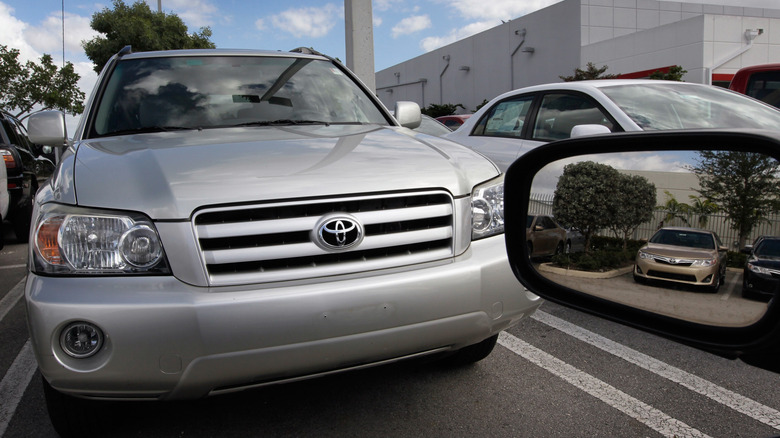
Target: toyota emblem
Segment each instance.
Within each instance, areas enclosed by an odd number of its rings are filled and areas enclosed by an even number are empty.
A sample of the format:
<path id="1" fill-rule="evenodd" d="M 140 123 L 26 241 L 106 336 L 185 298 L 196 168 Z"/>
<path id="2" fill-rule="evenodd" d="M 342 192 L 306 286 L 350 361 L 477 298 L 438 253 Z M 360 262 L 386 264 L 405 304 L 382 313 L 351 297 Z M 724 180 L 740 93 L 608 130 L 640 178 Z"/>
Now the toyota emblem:
<path id="1" fill-rule="evenodd" d="M 349 249 L 359 244 L 363 238 L 363 228 L 359 221 L 353 216 L 346 214 L 335 214 L 324 217 L 318 222 L 313 234 L 314 242 L 321 248 L 330 251 L 339 251 Z"/>

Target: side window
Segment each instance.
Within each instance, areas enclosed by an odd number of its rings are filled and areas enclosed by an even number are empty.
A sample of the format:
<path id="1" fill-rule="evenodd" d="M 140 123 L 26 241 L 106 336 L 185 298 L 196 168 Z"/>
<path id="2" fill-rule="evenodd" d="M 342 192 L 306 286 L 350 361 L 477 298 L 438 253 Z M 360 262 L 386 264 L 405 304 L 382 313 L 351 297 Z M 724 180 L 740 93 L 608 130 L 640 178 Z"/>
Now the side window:
<path id="1" fill-rule="evenodd" d="M 493 107 L 479 123 L 472 135 L 520 138 L 522 133 L 523 127 L 534 97 L 533 94 L 499 102 Z"/>
<path id="2" fill-rule="evenodd" d="M 572 127 L 585 124 L 597 124 L 605 126 L 612 131 L 614 126 L 609 117 L 590 99 L 581 95 L 559 93 L 561 94 L 548 94 L 544 96 L 534 127 L 533 138 L 537 140 L 556 140 L 570 138 Z"/>

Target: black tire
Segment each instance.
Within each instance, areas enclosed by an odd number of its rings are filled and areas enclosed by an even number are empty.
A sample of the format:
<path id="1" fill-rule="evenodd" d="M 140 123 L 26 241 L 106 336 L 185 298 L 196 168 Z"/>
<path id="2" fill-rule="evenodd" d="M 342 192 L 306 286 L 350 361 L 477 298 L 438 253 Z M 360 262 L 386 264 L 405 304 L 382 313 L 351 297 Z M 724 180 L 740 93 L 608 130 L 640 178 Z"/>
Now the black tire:
<path id="1" fill-rule="evenodd" d="M 103 417 L 103 412 L 95 412 L 99 406 L 98 402 L 78 398 L 60 392 L 53 388 L 45 378 L 41 377 L 46 405 L 50 420 L 56 432 L 63 438 L 74 437 L 91 437 L 103 434 L 107 431 L 100 431 L 101 422 L 95 420 Z"/>
<path id="2" fill-rule="evenodd" d="M 496 334 L 478 343 L 462 348 L 451 355 L 444 358 L 443 361 L 447 366 L 462 366 L 475 363 L 487 357 L 493 350 L 497 342 L 498 334 Z"/>
<path id="3" fill-rule="evenodd" d="M 529 240 L 527 243 L 527 247 L 528 257 L 529 259 L 533 259 L 532 252 L 533 254 L 533 245 Z"/>
<path id="4" fill-rule="evenodd" d="M 713 293 L 717 293 L 721 285 L 721 276 L 717 274 L 715 281 L 715 283 L 707 289 L 709 292 Z"/>
<path id="5" fill-rule="evenodd" d="M 554 255 L 558 255 L 563 254 L 565 250 L 564 247 L 564 243 L 560 241 L 556 247 L 556 249 Z"/>
<path id="6" fill-rule="evenodd" d="M 12 226 L 18 243 L 28 243 L 32 216 L 32 200 L 29 204 L 15 213 L 12 219 Z"/>

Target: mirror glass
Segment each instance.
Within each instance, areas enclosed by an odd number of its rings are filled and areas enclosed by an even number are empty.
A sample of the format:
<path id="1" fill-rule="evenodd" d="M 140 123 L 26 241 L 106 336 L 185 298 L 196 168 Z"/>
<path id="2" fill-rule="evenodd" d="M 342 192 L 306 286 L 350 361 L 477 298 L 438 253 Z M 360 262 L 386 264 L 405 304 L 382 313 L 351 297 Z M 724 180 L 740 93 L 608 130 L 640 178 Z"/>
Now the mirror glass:
<path id="1" fill-rule="evenodd" d="M 557 283 L 602 298 L 661 314 L 702 324 L 732 327 L 749 326 L 766 313 L 768 301 L 780 295 L 780 168 L 776 159 L 764 155 L 732 151 L 654 151 L 578 156 L 551 163 L 535 175 L 526 227 L 526 239 L 533 266 L 540 274 Z"/>

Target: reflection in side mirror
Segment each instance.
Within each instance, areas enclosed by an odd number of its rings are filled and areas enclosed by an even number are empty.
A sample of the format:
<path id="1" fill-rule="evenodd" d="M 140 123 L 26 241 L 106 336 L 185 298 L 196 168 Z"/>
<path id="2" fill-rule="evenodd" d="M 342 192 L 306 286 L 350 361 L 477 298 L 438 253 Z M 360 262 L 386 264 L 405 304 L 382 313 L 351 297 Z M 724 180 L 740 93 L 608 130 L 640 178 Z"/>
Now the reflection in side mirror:
<path id="1" fill-rule="evenodd" d="M 584 236 L 585 243 L 580 251 L 558 254 L 544 260 L 534 260 L 534 267 L 551 281 L 604 299 L 660 314 L 702 324 L 735 327 L 748 326 L 760 320 L 766 312 L 768 299 L 780 290 L 780 279 L 768 274 L 752 280 L 744 258 L 739 256 L 744 241 L 752 241 L 759 236 L 780 236 L 780 214 L 771 207 L 780 196 L 776 178 L 779 168 L 774 158 L 746 153 L 699 151 L 676 151 L 672 152 L 633 152 L 574 157 L 550 163 L 534 177 L 528 214 L 549 214 L 563 227 Z M 753 260 L 780 274 L 780 252 L 777 259 Z M 568 241 L 560 240 L 547 245 L 566 245 Z M 728 167 L 718 168 L 719 160 Z M 740 205 L 732 199 L 744 200 Z"/>
<path id="2" fill-rule="evenodd" d="M 780 340 L 780 163 L 780 135 L 763 133 L 686 131 L 611 135 L 572 139 L 541 146 L 528 152 L 510 167 L 505 180 L 507 250 L 515 273 L 527 288 L 546 299 L 726 355 L 749 357 L 776 351 Z M 543 244 L 524 224 L 539 216 L 548 216 L 561 231 L 543 245 L 557 250 L 544 254 L 531 249 Z M 749 245 L 753 248 L 745 254 L 742 250 Z"/>

